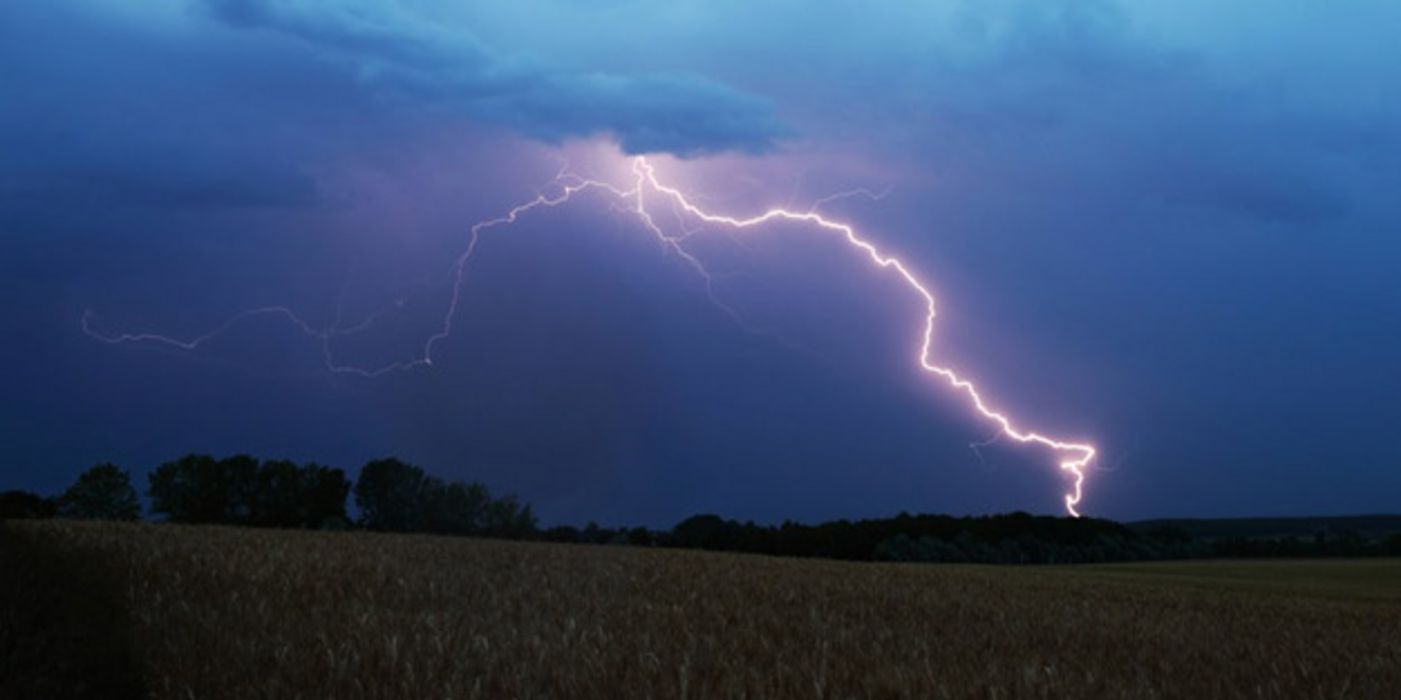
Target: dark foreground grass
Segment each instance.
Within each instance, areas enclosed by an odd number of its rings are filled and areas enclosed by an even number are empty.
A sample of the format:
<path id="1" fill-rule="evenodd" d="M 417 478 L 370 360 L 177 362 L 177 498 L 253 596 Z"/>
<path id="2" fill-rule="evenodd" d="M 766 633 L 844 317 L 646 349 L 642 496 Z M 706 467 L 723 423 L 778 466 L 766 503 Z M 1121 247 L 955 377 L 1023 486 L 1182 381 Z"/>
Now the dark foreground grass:
<path id="1" fill-rule="evenodd" d="M 122 571 L 107 565 L 105 556 L 95 556 L 33 531 L 16 532 L 0 524 L 0 698 L 133 698 L 142 696 L 140 665 L 134 647 Z"/>
<path id="2" fill-rule="evenodd" d="M 484 697 L 1396 697 L 1401 684 L 1401 561 L 1227 562 L 1063 568 L 863 564 L 646 549 L 502 542 L 410 536 L 47 522 L 8 525 L 3 537 L 4 595 L 0 697 L 115 696 L 143 691 L 155 697 L 455 698 Z"/>

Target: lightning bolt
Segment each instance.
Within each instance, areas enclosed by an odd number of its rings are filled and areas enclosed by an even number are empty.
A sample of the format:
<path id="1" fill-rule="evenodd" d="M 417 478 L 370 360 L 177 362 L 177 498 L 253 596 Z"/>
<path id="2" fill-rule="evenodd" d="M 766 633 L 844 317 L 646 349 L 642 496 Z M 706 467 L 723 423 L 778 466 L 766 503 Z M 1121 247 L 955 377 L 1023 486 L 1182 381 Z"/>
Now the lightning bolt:
<path id="1" fill-rule="evenodd" d="M 320 344 L 327 371 L 373 378 L 392 372 L 432 366 L 435 346 L 451 335 L 468 266 L 486 230 L 513 225 L 520 217 L 536 209 L 556 207 L 587 191 L 597 191 L 614 197 L 616 207 L 634 215 L 665 250 L 674 254 L 703 278 L 710 300 L 742 324 L 737 314 L 714 295 L 713 278 L 703 264 L 683 246 L 684 241 L 702 231 L 699 227 L 686 228 L 686 219 L 743 232 L 770 222 L 785 221 L 810 225 L 814 230 L 837 236 L 876 267 L 894 273 L 924 305 L 922 338 L 914 358 L 920 369 L 963 395 L 977 414 L 997 428 L 998 434 L 1020 443 L 1040 445 L 1061 456 L 1058 467 L 1072 479 L 1072 486 L 1062 499 L 1069 515 L 1079 517 L 1087 469 L 1098 453 L 1092 444 L 1066 441 L 1018 426 L 1008 414 L 991 406 L 972 381 L 935 361 L 932 351 L 937 314 L 935 297 L 904 261 L 883 252 L 849 224 L 830 219 L 818 212 L 822 204 L 843 196 L 863 195 L 876 200 L 885 195 L 856 190 L 822 199 L 805 211 L 774 207 L 756 215 L 744 218 L 705 211 L 678 189 L 662 183 L 644 156 L 632 160 L 633 183 L 627 188 L 569 173 L 567 167 L 560 171 L 553 182 L 560 188 L 555 196 L 540 195 L 514 207 L 501 216 L 471 225 L 466 248 L 454 261 L 450 271 L 451 295 L 440 326 L 426 338 L 418 356 L 368 369 L 337 362 L 332 349 L 333 340 L 366 331 L 393 308 L 381 310 L 353 326 L 319 329 L 283 305 L 242 311 L 209 332 L 187 341 L 154 333 L 104 335 L 93 328 L 94 312 L 85 311 L 80 324 L 84 333 L 109 344 L 150 343 L 192 352 L 237 324 L 259 316 L 282 317 Z M 668 236 L 649 208 L 649 192 L 665 201 L 683 228 L 680 236 Z"/>

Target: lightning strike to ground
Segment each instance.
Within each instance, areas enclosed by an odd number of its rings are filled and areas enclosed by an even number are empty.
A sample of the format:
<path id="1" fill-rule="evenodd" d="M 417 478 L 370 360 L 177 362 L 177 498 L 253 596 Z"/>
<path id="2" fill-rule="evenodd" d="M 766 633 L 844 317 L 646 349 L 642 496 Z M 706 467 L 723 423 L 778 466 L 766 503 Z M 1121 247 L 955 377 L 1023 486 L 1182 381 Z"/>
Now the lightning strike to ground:
<path id="1" fill-rule="evenodd" d="M 687 228 L 685 219 L 742 231 L 780 220 L 801 223 L 838 237 L 879 268 L 893 272 L 924 305 L 922 340 L 914 356 L 919 368 L 965 396 L 977 415 L 998 428 L 998 435 L 1022 443 L 1042 446 L 1061 456 L 1059 468 L 1070 476 L 1073 485 L 1063 497 L 1065 510 L 1078 518 L 1087 469 L 1098 453 L 1092 444 L 1067 441 L 1017 426 L 1007 413 L 992 407 L 970 380 L 934 360 L 932 351 L 937 314 L 935 296 L 902 260 L 883 252 L 849 224 L 830 219 L 818 212 L 822 203 L 857 193 L 876 199 L 883 197 L 860 190 L 824 198 L 805 212 L 775 207 L 755 216 L 741 217 L 712 213 L 698 206 L 680 190 L 662 183 L 645 157 L 636 157 L 632 163 L 633 184 L 626 188 L 561 171 L 554 180 L 560 192 L 554 196 L 540 195 L 508 210 L 504 215 L 471 225 L 465 251 L 454 260 L 450 273 L 451 296 L 439 327 L 426 338 L 418 356 L 366 369 L 336 361 L 332 348 L 333 340 L 364 332 L 396 307 L 379 310 L 354 326 L 319 329 L 283 305 L 242 311 L 209 332 L 187 341 L 154 333 L 104 335 L 92 328 L 93 311 L 84 312 L 80 323 L 84 333 L 109 344 L 151 343 L 191 353 L 240 322 L 259 316 L 283 317 L 320 344 L 326 370 L 372 378 L 391 372 L 432 366 L 435 346 L 451 335 L 467 268 L 485 231 L 514 224 L 521 216 L 535 209 L 556 207 L 587 191 L 598 191 L 614 197 L 616 206 L 634 215 L 665 250 L 674 254 L 703 278 L 709 299 L 742 325 L 738 315 L 715 296 L 712 277 L 703 264 L 682 245 L 685 240 L 701 232 L 701 226 Z M 648 191 L 665 201 L 671 213 L 681 221 L 681 235 L 668 236 L 649 208 Z"/>

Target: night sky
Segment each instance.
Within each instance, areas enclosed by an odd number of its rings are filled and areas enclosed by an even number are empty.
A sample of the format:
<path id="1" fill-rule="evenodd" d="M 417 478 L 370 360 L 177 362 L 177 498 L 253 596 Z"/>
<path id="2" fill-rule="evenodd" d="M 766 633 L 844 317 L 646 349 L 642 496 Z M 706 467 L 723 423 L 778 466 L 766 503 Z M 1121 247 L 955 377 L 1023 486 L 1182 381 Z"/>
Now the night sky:
<path id="1" fill-rule="evenodd" d="M 484 233 L 464 277 L 452 334 L 435 345 L 433 365 L 369 379 L 325 370 L 319 345 L 281 317 L 248 317 L 189 353 L 148 341 L 111 345 L 83 333 L 82 317 L 100 334 L 159 333 L 190 340 L 249 308 L 284 304 L 317 328 L 349 327 L 376 313 L 375 326 L 332 344 L 337 361 L 365 367 L 412 359 L 442 318 L 471 225 L 545 193 L 561 169 L 628 187 L 631 155 L 646 154 L 662 179 L 713 211 L 749 216 L 778 205 L 805 211 L 827 195 L 861 188 L 884 197 L 852 195 L 821 206 L 909 265 L 939 298 L 935 356 L 967 376 L 1023 426 L 1100 447 L 1081 510 L 1107 517 L 1341 514 L 1401 510 L 1401 43 L 1401 6 L 1393 2 L 945 2 L 935 3 L 559 2 L 478 3 L 330 0 L 17 0 L 0 3 L 0 485 L 56 493 L 90 464 L 111 460 L 138 474 L 189 451 L 313 460 L 349 469 L 391 453 L 446 478 L 478 480 L 534 503 L 544 522 L 668 525 L 697 511 L 768 522 L 931 512 L 1059 512 L 1066 481 L 1050 451 L 997 440 L 963 398 L 916 369 L 922 307 L 908 289 L 829 235 L 792 223 L 742 233 L 685 223 L 658 198 L 658 213 L 712 274 L 712 286 L 614 200 L 594 192 Z"/>

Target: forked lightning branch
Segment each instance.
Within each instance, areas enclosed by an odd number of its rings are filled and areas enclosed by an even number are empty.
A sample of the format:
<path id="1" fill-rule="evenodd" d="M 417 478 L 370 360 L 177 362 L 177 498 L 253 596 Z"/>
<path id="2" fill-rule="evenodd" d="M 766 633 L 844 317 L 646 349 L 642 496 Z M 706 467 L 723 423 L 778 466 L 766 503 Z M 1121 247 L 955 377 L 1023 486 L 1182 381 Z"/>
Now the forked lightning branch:
<path id="1" fill-rule="evenodd" d="M 685 248 L 685 239 L 708 225 L 742 231 L 757 230 L 768 222 L 785 221 L 809 225 L 814 233 L 836 236 L 866 261 L 898 277 L 924 304 L 923 331 L 913 359 L 931 378 L 964 396 L 977 415 L 997 427 L 999 434 L 1016 441 L 1045 447 L 1057 456 L 1059 467 L 1072 482 L 1064 497 L 1065 511 L 1078 518 L 1088 467 L 1097 454 L 1094 445 L 1052 437 L 1019 425 L 1009 414 L 989 404 L 972 381 L 936 361 L 933 352 L 936 306 L 934 295 L 904 262 L 883 252 L 849 224 L 827 218 L 813 209 L 804 212 L 775 207 L 755 216 L 741 217 L 710 212 L 694 204 L 682 191 L 659 181 L 651 164 L 642 156 L 632 160 L 632 183 L 626 187 L 562 172 L 556 179 L 557 195 L 540 195 L 514 207 L 501 216 L 473 224 L 464 252 L 454 260 L 451 270 L 451 296 L 440 324 L 424 341 L 415 357 L 373 367 L 363 367 L 338 361 L 333 350 L 333 341 L 365 332 L 393 308 L 372 315 L 354 326 L 318 328 L 286 306 L 262 307 L 241 312 L 204 335 L 185 340 L 154 333 L 105 334 L 93 328 L 93 313 L 86 311 L 81 320 L 82 329 L 91 336 L 106 343 L 154 343 L 192 352 L 237 324 L 254 317 L 265 316 L 283 318 L 319 343 L 326 370 L 372 378 L 392 372 L 431 367 L 437 345 L 452 334 L 467 266 L 485 232 L 510 225 L 535 208 L 560 206 L 584 191 L 598 191 L 614 198 L 624 209 L 636 215 L 647 230 L 704 278 L 709 291 L 710 277 L 703 264 Z M 678 210 L 701 228 L 678 235 L 668 235 L 651 212 L 660 201 Z"/>

